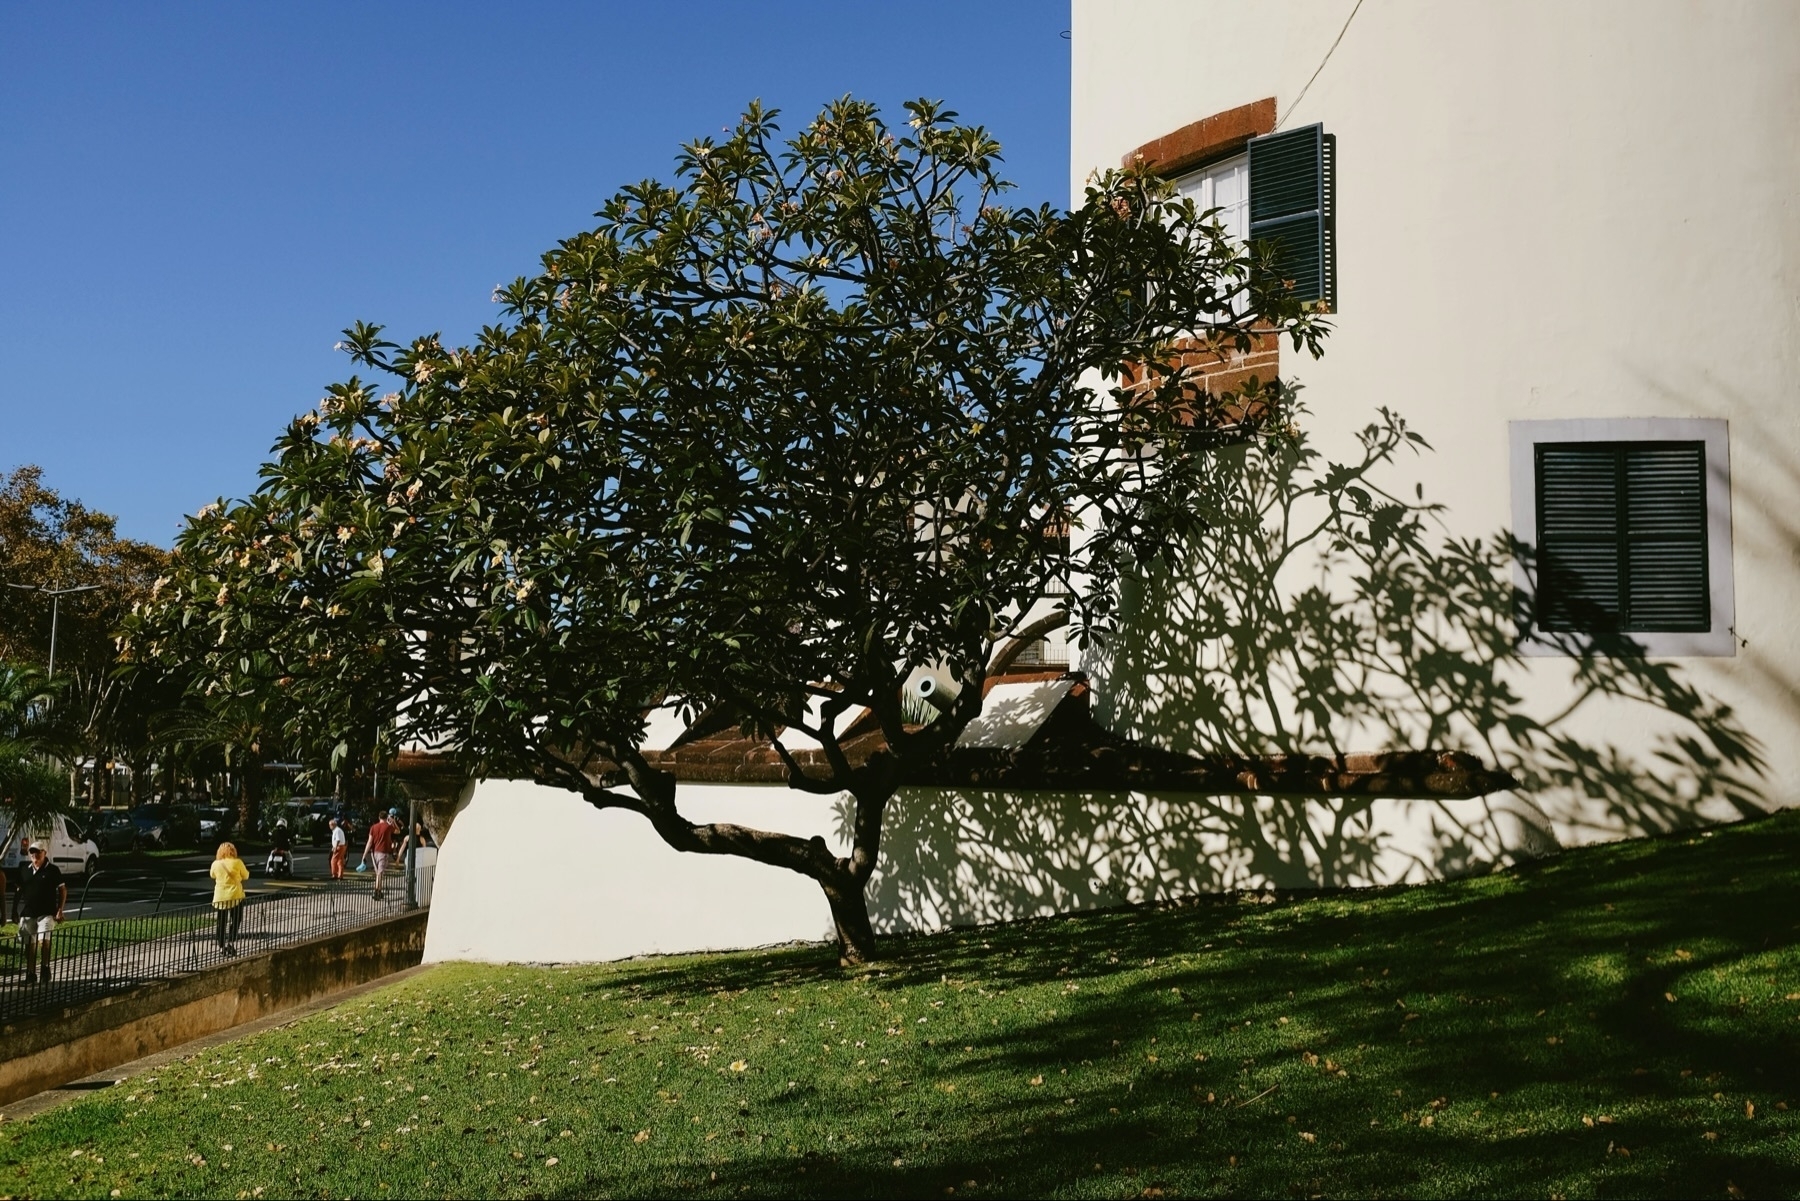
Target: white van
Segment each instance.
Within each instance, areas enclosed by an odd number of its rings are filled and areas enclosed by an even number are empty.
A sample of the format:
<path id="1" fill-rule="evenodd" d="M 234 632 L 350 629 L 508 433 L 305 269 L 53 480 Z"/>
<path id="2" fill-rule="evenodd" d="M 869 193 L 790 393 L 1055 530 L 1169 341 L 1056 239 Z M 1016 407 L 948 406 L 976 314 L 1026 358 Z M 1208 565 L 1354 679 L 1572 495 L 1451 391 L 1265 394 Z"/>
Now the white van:
<path id="1" fill-rule="evenodd" d="M 51 819 L 47 833 L 41 830 L 32 832 L 33 842 L 46 841 L 48 845 L 48 859 L 68 877 L 85 877 L 98 868 L 99 847 L 74 819 L 58 816 Z M 22 865 L 19 838 L 10 814 L 0 810 L 0 830 L 4 831 L 4 854 L 0 861 L 8 871 Z"/>

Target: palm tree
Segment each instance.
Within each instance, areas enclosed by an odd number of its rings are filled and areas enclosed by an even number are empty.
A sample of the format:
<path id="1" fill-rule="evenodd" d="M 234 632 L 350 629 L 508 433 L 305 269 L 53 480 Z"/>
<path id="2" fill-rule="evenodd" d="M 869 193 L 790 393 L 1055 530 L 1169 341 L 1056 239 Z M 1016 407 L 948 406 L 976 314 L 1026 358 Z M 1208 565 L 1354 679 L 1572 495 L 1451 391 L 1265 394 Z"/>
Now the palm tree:
<path id="1" fill-rule="evenodd" d="M 49 762 L 51 756 L 66 750 L 67 739 L 52 718 L 52 703 L 61 686 L 39 669 L 0 661 L 0 808 L 7 810 L 12 826 L 28 829 L 41 829 L 53 817 L 71 808 L 63 774 Z"/>
<path id="2" fill-rule="evenodd" d="M 159 741 L 172 750 L 188 755 L 218 753 L 226 770 L 237 777 L 239 831 L 245 833 L 253 832 L 259 824 L 262 784 L 263 744 L 269 733 L 268 720 L 262 704 L 231 698 L 225 702 L 209 697 L 205 702 L 188 704 L 164 716 L 157 732 Z"/>

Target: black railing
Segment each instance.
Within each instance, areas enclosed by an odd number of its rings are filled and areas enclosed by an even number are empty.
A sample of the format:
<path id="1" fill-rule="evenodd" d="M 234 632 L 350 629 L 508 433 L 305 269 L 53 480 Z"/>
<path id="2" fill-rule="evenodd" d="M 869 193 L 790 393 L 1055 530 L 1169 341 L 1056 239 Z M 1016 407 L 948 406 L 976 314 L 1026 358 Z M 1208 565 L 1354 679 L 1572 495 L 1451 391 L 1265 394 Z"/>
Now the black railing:
<path id="1" fill-rule="evenodd" d="M 235 956 L 218 942 L 217 912 L 208 903 L 159 907 L 151 914 L 70 921 L 53 932 L 48 982 L 27 978 L 24 947 L 16 936 L 0 947 L 0 1022 L 8 1022 L 136 988 L 152 981 L 172 979 L 225 965 L 240 957 L 366 925 L 406 911 L 404 879 L 390 877 L 384 901 L 373 898 L 368 882 L 360 879 L 297 885 L 253 894 L 239 907 L 242 915 L 234 940 Z M 420 892 L 427 896 L 429 867 L 421 866 Z"/>

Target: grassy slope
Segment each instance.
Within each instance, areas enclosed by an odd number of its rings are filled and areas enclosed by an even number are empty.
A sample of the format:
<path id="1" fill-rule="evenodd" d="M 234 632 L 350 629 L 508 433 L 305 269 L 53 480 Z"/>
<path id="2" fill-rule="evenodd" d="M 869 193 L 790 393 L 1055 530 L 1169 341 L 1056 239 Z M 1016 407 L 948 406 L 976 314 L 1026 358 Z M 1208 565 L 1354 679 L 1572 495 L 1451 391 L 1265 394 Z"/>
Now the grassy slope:
<path id="1" fill-rule="evenodd" d="M 1121 912 L 894 942 L 883 970 L 846 975 L 818 947 L 572 968 L 444 967 L 335 1010 L 225 1047 L 0 1132 L 0 1193 L 29 1195 L 384 1196 L 427 1195 L 1196 1195 L 1797 1195 L 1800 1168 L 1800 812 L 1716 832 L 1586 850 L 1503 875 L 1385 893 Z"/>

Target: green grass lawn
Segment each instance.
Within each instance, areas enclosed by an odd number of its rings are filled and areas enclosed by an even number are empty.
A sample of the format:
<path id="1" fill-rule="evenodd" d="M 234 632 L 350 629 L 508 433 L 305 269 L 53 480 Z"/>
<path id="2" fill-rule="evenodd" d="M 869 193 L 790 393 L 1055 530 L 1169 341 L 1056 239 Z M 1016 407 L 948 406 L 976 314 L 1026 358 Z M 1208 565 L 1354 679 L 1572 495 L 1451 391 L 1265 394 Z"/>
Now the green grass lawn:
<path id="1" fill-rule="evenodd" d="M 840 971 L 823 947 L 543 969 L 449 964 L 289 1026 L 223 1046 L 26 1122 L 0 1124 L 0 1195 L 137 1196 L 1151 1196 L 1216 1195 L 1795 1196 L 1800 1188 L 1800 812 L 1718 831 L 1586 850 L 1503 874 L 1414 889 L 1116 912 L 889 942 L 890 961 L 868 972 Z"/>

